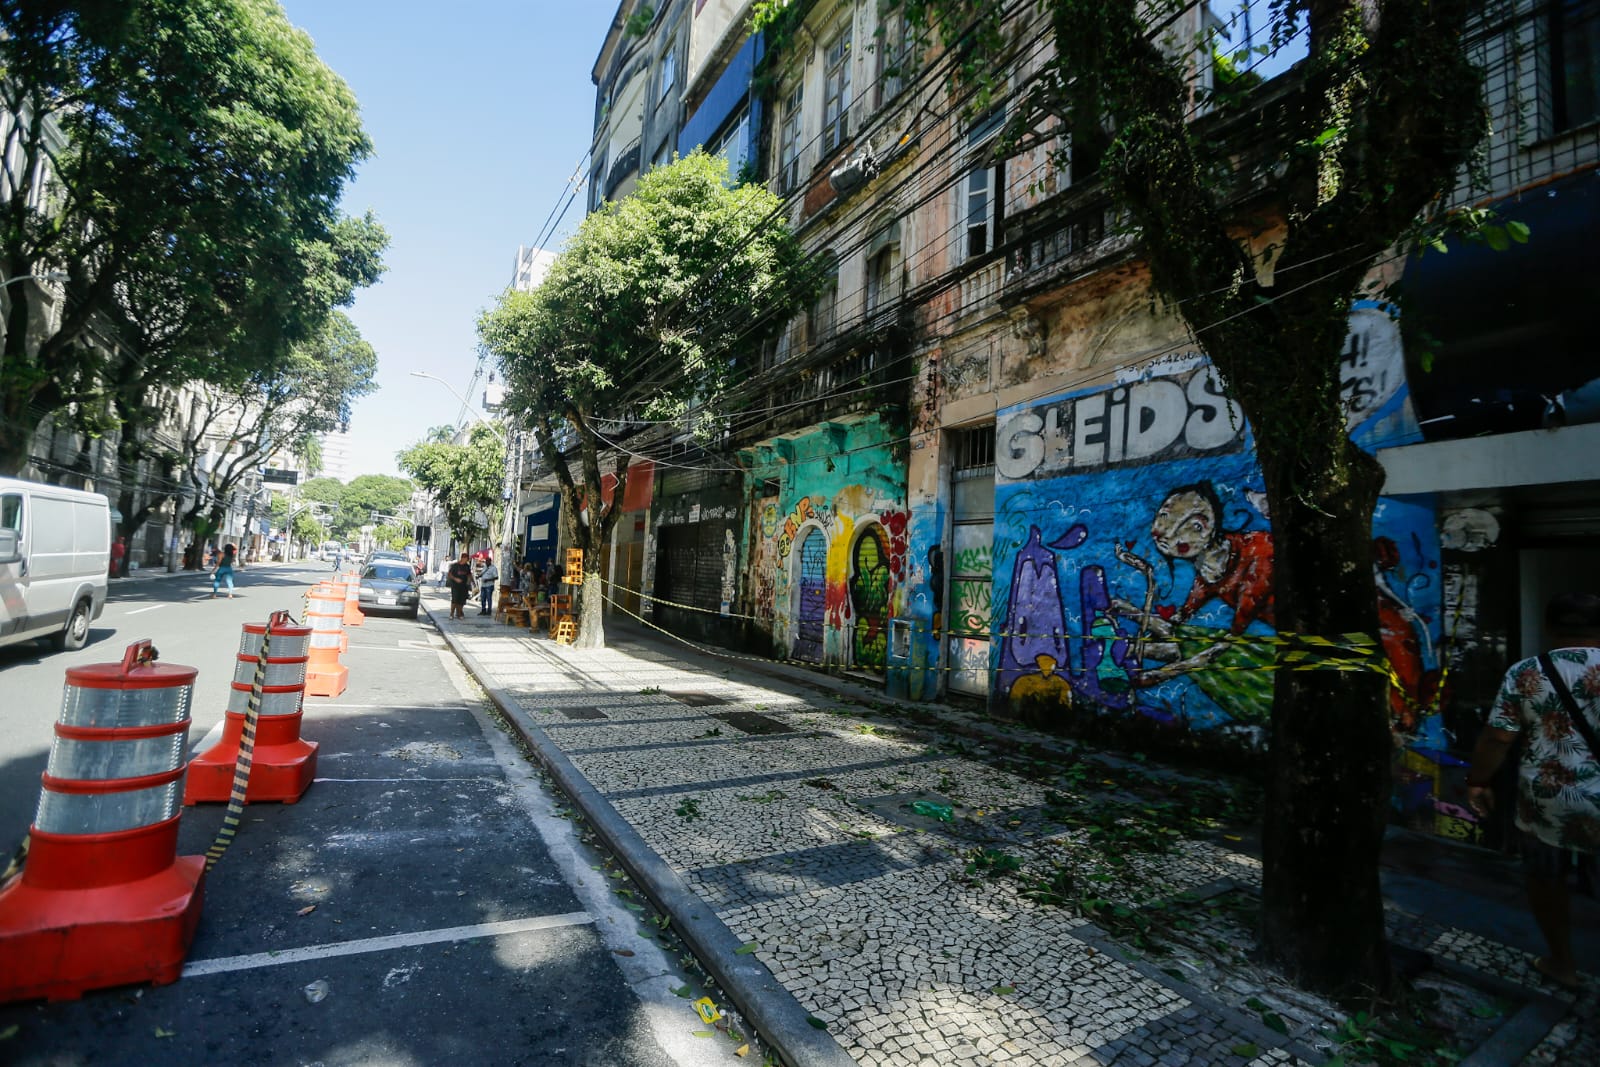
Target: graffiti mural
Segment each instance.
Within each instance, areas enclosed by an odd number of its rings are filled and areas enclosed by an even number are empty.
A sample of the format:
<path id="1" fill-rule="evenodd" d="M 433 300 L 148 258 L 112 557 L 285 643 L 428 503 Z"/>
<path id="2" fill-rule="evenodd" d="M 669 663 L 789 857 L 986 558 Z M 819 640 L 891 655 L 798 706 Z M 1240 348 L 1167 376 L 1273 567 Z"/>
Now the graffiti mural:
<path id="1" fill-rule="evenodd" d="M 1198 727 L 1259 727 L 1270 705 L 1270 675 L 1248 669 L 1271 654 L 1250 635 L 1273 633 L 1270 532 L 1258 505 L 1261 489 L 1244 423 L 1207 364 L 1194 359 L 1168 362 L 1165 372 L 1103 391 L 1063 397 L 1004 415 L 997 425 L 997 489 L 991 615 L 998 625 L 995 698 L 1032 718 L 1048 720 L 1051 704 L 1064 711 L 1076 701 Z"/>
<path id="2" fill-rule="evenodd" d="M 826 611 L 826 537 L 820 528 L 813 527 L 805 531 L 799 550 L 797 571 L 798 591 L 796 615 L 796 635 L 793 652 L 794 658 L 818 663 L 823 662 L 824 626 Z"/>
<path id="3" fill-rule="evenodd" d="M 1225 729 L 1259 741 L 1271 707 L 1275 632 L 1270 523 L 1248 428 L 1203 360 L 1170 360 L 1156 376 L 1003 414 L 998 427 L 994 605 L 999 641 L 995 698 L 1036 718 L 1041 703 L 1069 708 L 1077 701 L 1199 729 Z M 1381 640 L 1402 682 L 1391 698 L 1397 734 L 1403 738 L 1427 738 L 1440 682 L 1438 548 L 1432 500 L 1383 500 L 1374 519 L 1374 565 L 1380 588 Z M 1372 336 L 1350 343 L 1354 369 L 1350 383 L 1371 416 L 1386 421 L 1387 433 L 1402 433 L 1404 403 L 1367 357 L 1379 346 Z"/>
<path id="4" fill-rule="evenodd" d="M 771 557 L 764 556 L 758 543 L 752 557 L 751 585 L 759 605 L 771 601 L 772 643 L 780 652 L 813 662 L 886 669 L 889 620 L 907 607 L 908 577 L 914 569 L 910 556 L 911 517 L 905 506 L 905 457 L 893 443 L 904 439 L 904 427 L 875 414 L 838 421 L 796 437 L 782 439 L 749 451 L 749 484 L 777 490 L 770 512 L 763 503 L 758 521 L 752 521 L 752 536 L 770 529 Z"/>
<path id="5" fill-rule="evenodd" d="M 776 603 L 776 573 L 778 564 L 777 537 L 779 522 L 779 512 L 776 498 L 764 498 L 754 510 L 753 537 L 754 541 L 750 556 L 751 591 L 752 603 L 751 612 L 770 634 L 773 627 Z"/>
<path id="6" fill-rule="evenodd" d="M 853 554 L 849 593 L 854 616 L 852 662 L 857 666 L 882 671 L 887 663 L 887 629 L 890 581 L 889 549 L 883 526 L 875 524 L 866 528 L 857 540 Z"/>

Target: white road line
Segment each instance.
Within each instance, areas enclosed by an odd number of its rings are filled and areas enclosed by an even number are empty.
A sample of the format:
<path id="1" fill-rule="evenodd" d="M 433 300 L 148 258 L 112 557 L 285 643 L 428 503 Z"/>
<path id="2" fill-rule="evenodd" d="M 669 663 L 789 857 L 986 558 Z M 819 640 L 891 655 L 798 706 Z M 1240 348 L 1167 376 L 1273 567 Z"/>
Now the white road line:
<path id="1" fill-rule="evenodd" d="M 467 706 L 463 704 L 419 705 L 403 705 L 376 703 L 312 703 L 309 698 L 304 706 L 308 709 L 320 709 L 355 710 L 376 709 L 394 711 L 417 710 L 467 710 Z"/>
<path id="2" fill-rule="evenodd" d="M 483 937 L 494 937 L 592 924 L 593 918 L 584 911 L 392 935 L 292 949 L 189 962 L 182 968 L 182 977 L 188 978 L 390 950 Z"/>
<path id="3" fill-rule="evenodd" d="M 157 610 L 166 606 L 163 602 L 149 606 L 140 608 L 127 612 L 129 616 L 140 614 L 146 612 Z"/>
<path id="4" fill-rule="evenodd" d="M 312 782 L 353 783 L 397 783 L 430 782 L 455 783 L 460 782 L 481 782 L 491 780 L 486 776 L 481 775 L 472 777 L 435 778 L 420 777 L 400 778 L 345 778 L 315 777 Z"/>

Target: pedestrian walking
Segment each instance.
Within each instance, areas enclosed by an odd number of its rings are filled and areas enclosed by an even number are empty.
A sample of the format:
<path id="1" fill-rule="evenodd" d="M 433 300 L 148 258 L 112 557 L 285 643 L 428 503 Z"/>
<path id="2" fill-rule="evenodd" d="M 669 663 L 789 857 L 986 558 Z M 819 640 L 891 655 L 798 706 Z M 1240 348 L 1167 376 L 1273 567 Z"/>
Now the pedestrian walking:
<path id="1" fill-rule="evenodd" d="M 467 552 L 462 552 L 458 561 L 449 567 L 446 578 L 450 591 L 451 605 L 449 618 L 454 619 L 464 619 L 464 606 L 468 597 L 473 579 L 470 557 Z"/>
<path id="2" fill-rule="evenodd" d="M 486 564 L 479 576 L 480 615 L 487 615 L 491 613 L 495 588 L 499 578 L 499 573 L 491 558 Z"/>
<path id="3" fill-rule="evenodd" d="M 229 598 L 234 598 L 234 565 L 236 557 L 236 546 L 228 544 L 224 548 L 212 572 L 212 599 L 218 596 L 220 582 L 226 584 Z"/>
<path id="4" fill-rule="evenodd" d="M 1594 886 L 1600 850 L 1600 596 L 1574 592 L 1553 598 L 1544 617 L 1553 648 L 1547 652 L 1518 662 L 1509 669 L 1475 749 L 1468 775 L 1467 801 L 1474 811 L 1486 816 L 1496 804 L 1491 781 L 1520 737 L 1524 745 L 1517 771 L 1518 790 L 1515 823 L 1522 832 L 1522 857 L 1529 904 L 1550 951 L 1533 964 L 1542 977 L 1570 989 L 1578 986 L 1578 969 L 1571 945 L 1569 876 L 1576 875 Z"/>
<path id="5" fill-rule="evenodd" d="M 126 545 L 123 537 L 119 536 L 111 547 L 110 552 L 109 575 L 115 577 L 120 574 L 122 562 L 126 553 Z"/>

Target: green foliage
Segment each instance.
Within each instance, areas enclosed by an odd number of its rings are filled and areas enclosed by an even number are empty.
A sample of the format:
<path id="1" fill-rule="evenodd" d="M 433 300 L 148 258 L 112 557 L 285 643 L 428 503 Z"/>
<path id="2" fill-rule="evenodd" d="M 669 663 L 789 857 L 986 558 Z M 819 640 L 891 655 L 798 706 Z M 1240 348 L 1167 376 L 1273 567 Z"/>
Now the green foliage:
<path id="1" fill-rule="evenodd" d="M 600 456 L 621 431 L 593 420 L 683 418 L 695 403 L 703 412 L 810 297 L 801 248 L 781 220 L 780 201 L 761 185 L 728 186 L 727 160 L 698 151 L 643 176 L 635 192 L 588 215 L 536 291 L 508 291 L 477 322 L 481 344 L 499 360 L 508 387 L 507 410 L 522 412 L 562 489 L 564 518 L 572 545 L 597 553 L 616 518 L 625 494 L 627 455 L 615 454 L 616 487 L 611 506 L 586 512 L 584 503 L 602 500 Z M 579 640 L 589 645 L 604 642 L 597 596 L 586 598 Z M 686 420 L 692 428 L 705 428 L 705 418 Z"/>
<path id="2" fill-rule="evenodd" d="M 459 445 L 450 442 L 422 441 L 397 455 L 400 467 L 411 475 L 418 486 L 431 492 L 444 513 L 452 535 L 459 541 L 470 542 L 483 536 L 491 529 L 500 504 L 505 462 L 505 444 L 495 427 L 481 423 L 472 427 L 467 443 Z"/>
<path id="3" fill-rule="evenodd" d="M 627 19 L 624 25 L 624 35 L 631 37 L 641 37 L 647 34 L 655 18 L 656 10 L 652 5 L 646 3 L 640 5 Z"/>
<path id="4" fill-rule="evenodd" d="M 356 288 L 375 279 L 386 238 L 371 218 L 341 220 L 336 207 L 343 184 L 370 148 L 349 89 L 317 58 L 309 38 L 289 25 L 279 6 L 266 0 L 102 0 L 66 5 L 0 4 L 0 108 L 40 119 L 23 125 L 16 173 L 28 175 L 0 212 L 1 269 L 8 277 L 62 267 L 69 271 L 67 311 L 40 344 L 26 305 L 14 315 L 0 367 L 0 469 L 14 469 L 27 448 L 37 413 L 108 397 L 124 424 L 137 428 L 160 415 L 153 399 L 159 386 L 200 379 L 230 389 L 286 360 Z M 36 206 L 30 179 L 37 163 L 47 163 L 53 180 Z M 90 329 L 114 322 L 124 345 L 90 344 Z"/>
<path id="5" fill-rule="evenodd" d="M 410 480 L 387 475 L 360 475 L 347 485 L 329 477 L 314 478 L 301 485 L 299 492 L 301 499 L 328 505 L 324 511 L 330 533 L 340 540 L 350 538 L 365 525 L 382 525 L 383 519 L 374 524 L 372 512 L 390 516 L 409 511 L 411 496 L 415 487 Z M 410 543 L 413 528 L 405 524 L 389 524 L 389 533 L 378 536 L 403 538 L 398 548 Z"/>

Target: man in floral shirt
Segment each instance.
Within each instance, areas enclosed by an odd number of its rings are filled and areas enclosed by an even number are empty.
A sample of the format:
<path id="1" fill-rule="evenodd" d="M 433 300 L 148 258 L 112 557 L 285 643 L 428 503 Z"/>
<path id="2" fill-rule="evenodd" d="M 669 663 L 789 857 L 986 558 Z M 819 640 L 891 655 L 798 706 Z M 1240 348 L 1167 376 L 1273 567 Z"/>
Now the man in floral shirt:
<path id="1" fill-rule="evenodd" d="M 1483 815 L 1493 809 L 1494 795 L 1489 783 L 1520 735 L 1526 741 L 1518 770 L 1517 826 L 1523 831 L 1523 857 L 1531 909 L 1551 950 L 1534 964 L 1541 974 L 1563 986 L 1576 987 L 1579 972 L 1571 948 L 1567 874 L 1581 868 L 1594 878 L 1600 846 L 1600 754 L 1594 753 L 1572 720 L 1561 698 L 1535 657 L 1517 662 L 1507 673 L 1487 723 L 1478 740 L 1468 778 L 1468 804 Z M 1551 600 L 1544 619 L 1554 647 L 1548 655 L 1590 726 L 1600 734 L 1600 596 L 1568 593 Z"/>

